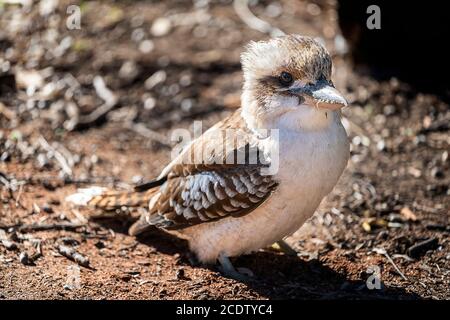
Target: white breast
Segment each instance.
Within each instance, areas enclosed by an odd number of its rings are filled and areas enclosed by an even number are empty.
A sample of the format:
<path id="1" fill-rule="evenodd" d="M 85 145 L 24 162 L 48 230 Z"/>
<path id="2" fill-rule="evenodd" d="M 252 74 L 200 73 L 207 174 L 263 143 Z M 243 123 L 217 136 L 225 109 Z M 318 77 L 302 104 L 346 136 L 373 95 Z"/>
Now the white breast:
<path id="1" fill-rule="evenodd" d="M 314 212 L 322 200 L 332 189 L 337 182 L 347 163 L 349 151 L 349 147 L 346 133 L 338 119 L 324 130 L 314 131 L 299 131 L 284 129 L 279 130 L 279 141 L 271 141 L 279 144 L 279 167 L 275 177 L 279 184 L 278 188 L 265 203 L 254 211 L 242 217 L 234 218 L 230 217 L 213 222 L 193 226 L 182 231 L 182 236 L 188 239 L 191 248 L 202 262 L 215 262 L 218 255 L 222 252 L 229 256 L 235 256 L 254 251 L 267 246 L 295 232 Z"/>

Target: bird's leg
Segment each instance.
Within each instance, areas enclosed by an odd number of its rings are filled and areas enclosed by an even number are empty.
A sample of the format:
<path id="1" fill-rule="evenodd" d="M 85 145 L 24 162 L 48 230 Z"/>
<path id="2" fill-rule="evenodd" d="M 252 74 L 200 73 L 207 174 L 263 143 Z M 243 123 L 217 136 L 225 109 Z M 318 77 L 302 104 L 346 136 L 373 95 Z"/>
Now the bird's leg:
<path id="1" fill-rule="evenodd" d="M 297 252 L 287 243 L 283 240 L 279 240 L 271 246 L 274 249 L 278 251 L 280 251 L 290 256 L 297 256 Z"/>
<path id="2" fill-rule="evenodd" d="M 232 264 L 228 256 L 223 253 L 219 253 L 218 260 L 220 264 L 220 269 L 221 271 L 224 275 L 239 281 L 249 281 L 249 278 L 243 274 L 237 271 Z"/>

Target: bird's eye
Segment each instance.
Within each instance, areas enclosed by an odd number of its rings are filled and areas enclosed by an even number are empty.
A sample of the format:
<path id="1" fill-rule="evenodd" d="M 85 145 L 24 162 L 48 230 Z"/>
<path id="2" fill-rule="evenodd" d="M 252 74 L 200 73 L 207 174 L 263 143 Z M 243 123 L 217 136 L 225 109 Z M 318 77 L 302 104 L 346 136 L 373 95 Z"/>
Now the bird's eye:
<path id="1" fill-rule="evenodd" d="M 280 83 L 284 86 L 288 86 L 292 84 L 293 80 L 293 78 L 291 74 L 283 71 L 280 75 L 279 78 Z"/>

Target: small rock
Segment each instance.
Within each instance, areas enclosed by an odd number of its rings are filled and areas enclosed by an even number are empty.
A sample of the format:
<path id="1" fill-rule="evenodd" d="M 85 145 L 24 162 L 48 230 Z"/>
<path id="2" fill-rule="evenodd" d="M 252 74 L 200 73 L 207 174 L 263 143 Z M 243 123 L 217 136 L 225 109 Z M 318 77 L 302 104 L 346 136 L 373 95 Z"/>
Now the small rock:
<path id="1" fill-rule="evenodd" d="M 47 203 L 46 203 L 42 206 L 42 210 L 45 212 L 50 214 L 54 212 L 53 208 Z"/>
<path id="2" fill-rule="evenodd" d="M 159 297 L 162 298 L 166 296 L 167 294 L 167 290 L 165 289 L 161 289 L 159 292 Z"/>
<path id="3" fill-rule="evenodd" d="M 61 204 L 59 200 L 57 199 L 50 199 L 49 204 L 52 205 L 59 205 Z"/>
<path id="4" fill-rule="evenodd" d="M 79 241 L 73 238 L 68 237 L 64 237 L 60 239 L 60 241 L 67 245 L 76 246 L 80 244 Z"/>
<path id="5" fill-rule="evenodd" d="M 27 252 L 21 252 L 19 255 L 19 259 L 20 263 L 22 263 L 24 265 L 29 265 L 31 262 L 29 258 L 29 256 Z"/>
<path id="6" fill-rule="evenodd" d="M 132 279 L 132 275 L 128 274 L 123 274 L 125 275 L 121 275 L 120 278 L 122 280 L 126 282 L 130 281 Z"/>
<path id="7" fill-rule="evenodd" d="M 33 203 L 32 208 L 32 214 L 39 214 L 41 211 L 39 207 L 36 203 Z"/>
<path id="8" fill-rule="evenodd" d="M 161 17 L 156 19 L 153 23 L 150 31 L 153 36 L 158 37 L 164 36 L 168 34 L 171 31 L 172 25 L 171 21 L 167 18 L 165 17 Z"/>
<path id="9" fill-rule="evenodd" d="M 447 160 L 449 155 L 447 151 L 444 151 L 442 154 L 441 159 L 442 163 L 445 163 Z"/>
<path id="10" fill-rule="evenodd" d="M 413 177 L 418 178 L 420 177 L 422 173 L 421 172 L 419 169 L 413 167 L 409 167 L 408 169 L 408 173 L 413 176 Z"/>
<path id="11" fill-rule="evenodd" d="M 149 40 L 143 40 L 139 45 L 139 50 L 143 53 L 147 54 L 151 52 L 154 48 L 154 44 L 153 41 Z"/>
<path id="12" fill-rule="evenodd" d="M 156 105 L 156 99 L 153 97 L 149 97 L 145 99 L 144 104 L 144 109 L 147 110 L 152 110 Z"/>
<path id="13" fill-rule="evenodd" d="M 386 148 L 384 140 L 379 140 L 381 141 L 378 141 L 376 146 L 377 148 L 377 150 L 382 151 L 384 151 Z"/>
<path id="14" fill-rule="evenodd" d="M 433 167 L 431 171 L 431 176 L 437 179 L 443 179 L 445 176 L 443 172 L 440 168 L 436 167 Z"/>
<path id="15" fill-rule="evenodd" d="M 38 167 L 41 168 L 46 168 L 50 167 L 50 162 L 48 158 L 45 154 L 41 153 L 39 154 L 38 154 L 36 158 L 38 163 Z"/>
<path id="16" fill-rule="evenodd" d="M 167 76 L 166 72 L 164 70 L 160 70 L 156 72 L 146 80 L 144 84 L 146 89 L 149 90 L 153 89 L 155 86 L 159 84 L 164 82 L 166 80 Z"/>
<path id="17" fill-rule="evenodd" d="M 145 33 L 143 29 L 142 28 L 138 28 L 134 30 L 133 29 L 131 36 L 132 40 L 136 42 L 140 42 L 145 37 Z"/>
<path id="18" fill-rule="evenodd" d="M 279 17 L 283 12 L 283 8 L 282 7 L 279 3 L 275 2 L 268 5 L 265 9 L 265 14 L 270 17 L 273 18 Z"/>
<path id="19" fill-rule="evenodd" d="M 99 241 L 98 240 L 95 244 L 95 247 L 99 249 L 102 249 L 106 247 L 104 243 L 105 242 Z"/>
<path id="20" fill-rule="evenodd" d="M 183 268 L 179 268 L 176 273 L 176 279 L 181 280 L 185 280 L 187 279 L 185 275 L 185 270 Z"/>
<path id="21" fill-rule="evenodd" d="M 383 109 L 383 113 L 387 116 L 393 115 L 396 111 L 395 106 L 391 105 L 385 105 Z"/>
<path id="22" fill-rule="evenodd" d="M 138 76 L 139 72 L 138 67 L 134 61 L 130 60 L 123 63 L 119 71 L 119 77 L 124 80 L 131 82 L 132 81 Z"/>
<path id="23" fill-rule="evenodd" d="M 17 246 L 14 242 L 4 239 L 2 239 L 1 242 L 4 247 L 8 250 L 17 250 Z"/>
<path id="24" fill-rule="evenodd" d="M 417 220 L 417 216 L 407 207 L 405 207 L 401 209 L 400 213 L 406 220 L 415 221 Z"/>
<path id="25" fill-rule="evenodd" d="M 131 180 L 132 180 L 133 185 L 134 184 L 137 184 L 142 183 L 144 178 L 142 177 L 144 176 L 138 175 L 134 175 Z"/>

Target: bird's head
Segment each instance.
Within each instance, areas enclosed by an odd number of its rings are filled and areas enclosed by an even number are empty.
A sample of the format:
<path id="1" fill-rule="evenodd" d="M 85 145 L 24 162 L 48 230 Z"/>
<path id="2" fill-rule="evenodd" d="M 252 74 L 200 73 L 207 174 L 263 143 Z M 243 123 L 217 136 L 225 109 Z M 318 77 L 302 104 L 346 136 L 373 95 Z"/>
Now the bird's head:
<path id="1" fill-rule="evenodd" d="M 297 35 L 286 35 L 266 41 L 251 42 L 241 57 L 244 74 L 244 83 L 242 99 L 243 111 L 244 116 L 251 126 L 263 128 L 276 127 L 275 123 L 282 121 L 287 122 L 292 126 L 299 126 L 311 129 L 317 129 L 326 125 L 330 122 L 340 108 L 347 106 L 346 100 L 335 88 L 331 80 L 332 60 L 327 50 L 314 39 Z"/>

